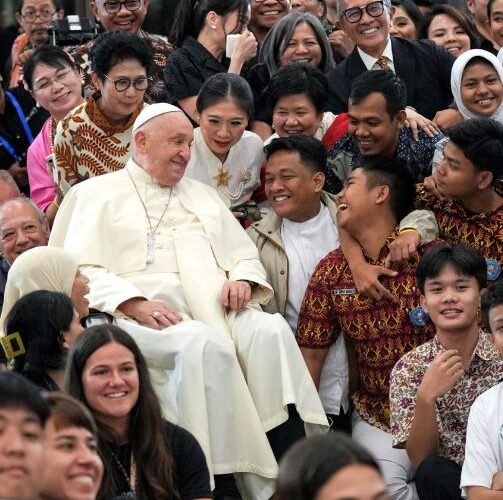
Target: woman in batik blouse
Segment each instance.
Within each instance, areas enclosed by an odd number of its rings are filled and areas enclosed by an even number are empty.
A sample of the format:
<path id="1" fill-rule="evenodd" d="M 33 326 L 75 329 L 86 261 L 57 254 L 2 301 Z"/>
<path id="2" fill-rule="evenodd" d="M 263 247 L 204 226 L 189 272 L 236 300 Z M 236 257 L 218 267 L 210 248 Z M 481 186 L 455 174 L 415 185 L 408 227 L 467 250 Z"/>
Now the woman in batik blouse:
<path id="1" fill-rule="evenodd" d="M 149 83 L 149 75 L 152 65 L 152 54 L 146 42 L 137 36 L 120 32 L 106 32 L 96 39 L 91 52 L 92 78 L 96 91 L 85 103 L 77 107 L 58 124 L 54 144 L 54 164 L 56 184 L 60 200 L 73 185 L 88 178 L 118 170 L 124 167 L 130 156 L 131 131 L 134 121 L 145 105 L 144 95 Z"/>

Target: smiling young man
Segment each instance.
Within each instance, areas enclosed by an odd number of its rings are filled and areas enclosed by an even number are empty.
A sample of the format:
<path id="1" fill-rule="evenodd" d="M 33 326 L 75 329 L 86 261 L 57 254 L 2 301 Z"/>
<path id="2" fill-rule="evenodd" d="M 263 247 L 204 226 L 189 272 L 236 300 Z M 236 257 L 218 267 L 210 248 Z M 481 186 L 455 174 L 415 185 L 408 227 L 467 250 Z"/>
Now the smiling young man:
<path id="1" fill-rule="evenodd" d="M 501 229 L 503 222 L 503 198 L 494 187 L 503 174 L 503 125 L 491 119 L 471 119 L 454 126 L 446 131 L 448 139 L 443 150 L 444 158 L 432 176 L 423 185 L 419 185 L 416 207 L 433 211 L 439 226 L 439 236 L 452 244 L 462 244 L 474 246 L 487 261 L 489 282 L 499 278 L 503 262 L 503 242 L 501 238 Z"/>
<path id="2" fill-rule="evenodd" d="M 461 477 L 461 486 L 463 490 L 463 496 L 471 500 L 503 500 L 503 438 L 502 434 L 503 422 L 503 383 L 501 382 L 477 398 L 471 408 L 468 423 L 466 438 L 465 457 Z M 489 286 L 486 293 L 482 295 L 481 306 L 482 316 L 486 330 L 491 332 L 490 337 L 494 347 L 503 355 L 503 283 L 499 282 Z"/>
<path id="3" fill-rule="evenodd" d="M 343 62 L 330 72 L 328 76 L 331 86 L 332 101 L 331 110 L 335 113 L 347 111 L 349 93 L 354 79 L 363 72 L 378 68 L 388 68 L 403 80 L 407 89 L 407 104 L 427 118 L 433 118 L 437 111 L 445 109 L 449 106 L 452 100 L 450 85 L 450 75 L 454 57 L 443 49 L 428 40 L 412 41 L 390 36 L 389 32 L 394 8 L 389 0 L 337 0 L 337 10 L 342 28 L 356 46 L 353 51 Z"/>
<path id="4" fill-rule="evenodd" d="M 301 306 L 296 337 L 315 385 L 319 387 L 322 370 L 328 370 L 333 362 L 328 355 L 329 349 L 338 339 L 341 334 L 353 344 L 356 356 L 356 366 L 361 382 L 352 399 L 354 407 L 352 418 L 353 438 L 372 452 L 381 466 L 388 487 L 393 498 L 416 499 L 414 487 L 407 483 L 411 478 L 409 462 L 405 451 L 392 449 L 389 414 L 389 376 L 394 365 L 402 355 L 431 338 L 434 330 L 423 321 L 418 310 L 419 303 L 415 283 L 415 260 L 406 262 L 396 273 L 382 277 L 382 284 L 388 288 L 396 298 L 393 302 L 386 297 L 376 301 L 358 293 L 348 262 L 341 249 L 335 249 L 322 259 L 312 274 Z M 411 211 L 415 194 L 414 183 L 409 173 L 398 163 L 382 157 L 361 157 L 338 198 L 339 213 L 337 217 L 339 226 L 358 242 L 368 263 L 383 266 L 387 253 L 387 246 L 398 234 L 398 221 Z"/>
<path id="5" fill-rule="evenodd" d="M 36 387 L 20 375 L 12 372 L 0 373 L 0 499 L 5 500 L 33 500 L 38 498 L 37 492 L 43 464 L 43 429 L 49 414 L 49 408 Z"/>
<path id="6" fill-rule="evenodd" d="M 480 394 L 498 383 L 503 376 L 503 365 L 497 352 L 492 348 L 488 336 L 479 328 L 478 317 L 481 291 L 485 288 L 487 281 L 487 267 L 484 259 L 472 248 L 462 245 L 451 247 L 445 245 L 433 249 L 424 255 L 417 267 L 418 288 L 421 294 L 421 305 L 430 318 L 436 329 L 436 337 L 407 354 L 396 364 L 391 375 L 390 386 L 391 425 L 394 447 L 406 449 L 412 465 L 416 468 L 415 481 L 420 500 L 448 500 L 461 499 L 460 478 L 464 455 L 465 434 L 470 406 Z"/>
<path id="7" fill-rule="evenodd" d="M 331 177 L 335 176 L 343 183 L 351 172 L 353 163 L 359 156 L 381 155 L 391 159 L 396 158 L 400 159 L 411 173 L 416 183 L 421 181 L 431 173 L 431 165 L 436 145 L 443 135 L 437 134 L 432 137 L 421 131 L 418 134 L 418 141 L 414 139 L 410 128 L 405 126 L 406 116 L 406 88 L 402 80 L 389 71 L 376 70 L 363 73 L 354 80 L 349 98 L 348 121 L 348 132 L 328 151 L 328 164 L 331 170 L 328 180 L 328 185 L 337 184 Z"/>

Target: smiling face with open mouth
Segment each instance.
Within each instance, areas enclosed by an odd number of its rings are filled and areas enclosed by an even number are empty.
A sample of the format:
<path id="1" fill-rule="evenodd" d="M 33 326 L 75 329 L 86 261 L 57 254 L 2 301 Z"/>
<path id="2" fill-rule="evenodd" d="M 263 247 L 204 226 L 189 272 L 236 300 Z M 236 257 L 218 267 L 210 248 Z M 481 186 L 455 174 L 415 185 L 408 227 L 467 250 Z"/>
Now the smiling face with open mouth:
<path id="1" fill-rule="evenodd" d="M 442 13 L 435 16 L 432 20 L 428 29 L 428 38 L 433 41 L 438 45 L 442 47 L 456 57 L 470 49 L 471 43 L 469 36 L 459 22 L 452 18 L 446 14 Z"/>
<path id="2" fill-rule="evenodd" d="M 320 209 L 320 193 L 323 187 L 325 178 L 322 172 L 316 172 L 302 161 L 297 151 L 279 150 L 271 155 L 267 163 L 265 173 L 265 192 L 268 200 L 277 216 L 297 222 L 304 222 L 316 216 Z"/>
<path id="3" fill-rule="evenodd" d="M 350 23 L 343 15 L 341 18 L 342 27 L 347 36 L 363 51 L 372 56 L 377 57 L 381 56 L 386 46 L 389 39 L 389 32 L 391 24 L 390 17 L 390 13 L 385 6 L 382 13 L 379 17 L 373 17 L 363 10 L 361 19 L 355 23 Z M 369 4 L 375 2 L 375 0 L 342 0 L 341 7 L 342 12 L 356 7 L 359 8 L 365 7 Z"/>
<path id="4" fill-rule="evenodd" d="M 99 0 L 89 3 L 95 17 L 100 23 L 106 31 L 123 31 L 137 34 L 143 24 L 147 11 L 149 0 L 138 0 L 139 7 L 135 6 L 135 1 L 120 5 L 120 9 L 115 13 L 111 13 L 107 9 L 104 4 L 113 5 L 120 3 L 115 0 Z M 127 8 L 128 4 L 132 6 L 133 10 Z"/>
<path id="5" fill-rule="evenodd" d="M 97 440 L 89 430 L 83 427 L 56 425 L 52 417 L 46 425 L 44 433 L 44 470 L 40 484 L 41 498 L 48 499 L 57 498 L 63 500 L 95 500 L 103 474 L 103 465 L 97 451 Z"/>
<path id="6" fill-rule="evenodd" d="M 277 133 L 281 137 L 286 137 L 291 135 L 302 134 L 313 137 L 320 126 L 323 117 L 323 113 L 318 113 L 313 103 L 306 94 L 295 94 L 288 95 L 279 99 L 273 109 L 273 126 Z"/>
<path id="7" fill-rule="evenodd" d="M 315 67 L 319 67 L 322 59 L 322 53 L 320 45 L 313 28 L 304 22 L 298 24 L 295 29 L 290 40 L 286 44 L 285 50 L 280 57 L 280 62 L 281 66 L 294 62 L 310 64 Z"/>
<path id="8" fill-rule="evenodd" d="M 256 35 L 261 33 L 264 34 L 274 26 L 278 21 L 289 13 L 291 9 L 291 5 L 289 0 L 251 0 L 251 14 L 249 26 L 251 31 L 259 38 L 264 38 Z"/>
<path id="9" fill-rule="evenodd" d="M 82 375 L 82 383 L 87 404 L 93 412 L 96 419 L 115 429 L 127 427 L 130 413 L 138 401 L 139 393 L 139 379 L 136 362 L 133 353 L 123 345 L 112 341 L 97 349 L 86 361 Z"/>
<path id="10" fill-rule="evenodd" d="M 493 65 L 481 58 L 475 58 L 469 62 L 465 68 L 461 82 L 461 99 L 468 110 L 482 117 L 490 117 L 498 108 L 503 98 L 503 84 L 496 70 Z"/>
<path id="11" fill-rule="evenodd" d="M 426 278 L 424 286 L 424 291 L 421 297 L 421 305 L 429 315 L 437 330 L 450 331 L 463 331 L 470 327 L 477 322 L 477 316 L 480 300 L 480 289 L 475 276 L 468 276 L 463 274 L 451 264 L 447 264 L 436 277 Z"/>

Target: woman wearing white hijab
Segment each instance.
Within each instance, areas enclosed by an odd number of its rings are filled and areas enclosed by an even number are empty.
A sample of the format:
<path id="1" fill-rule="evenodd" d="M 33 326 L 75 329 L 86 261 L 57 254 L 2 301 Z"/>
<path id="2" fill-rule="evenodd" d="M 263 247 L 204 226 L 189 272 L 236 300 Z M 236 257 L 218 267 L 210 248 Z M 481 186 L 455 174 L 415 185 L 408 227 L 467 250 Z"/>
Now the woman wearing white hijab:
<path id="1" fill-rule="evenodd" d="M 62 292 L 71 297 L 75 308 L 81 318 L 89 315 L 88 302 L 85 297 L 89 292 L 88 279 L 78 271 L 79 262 L 76 255 L 68 251 L 54 247 L 41 246 L 30 249 L 19 256 L 14 262 L 8 274 L 0 323 L 2 331 L 5 319 L 17 300 L 29 293 L 38 290 L 44 290 Z"/>
<path id="2" fill-rule="evenodd" d="M 503 123 L 503 67 L 498 58 L 489 52 L 479 49 L 472 49 L 460 55 L 456 60 L 452 68 L 451 77 L 451 88 L 457 106 L 464 119 L 479 118 L 483 117 L 490 118 Z"/>

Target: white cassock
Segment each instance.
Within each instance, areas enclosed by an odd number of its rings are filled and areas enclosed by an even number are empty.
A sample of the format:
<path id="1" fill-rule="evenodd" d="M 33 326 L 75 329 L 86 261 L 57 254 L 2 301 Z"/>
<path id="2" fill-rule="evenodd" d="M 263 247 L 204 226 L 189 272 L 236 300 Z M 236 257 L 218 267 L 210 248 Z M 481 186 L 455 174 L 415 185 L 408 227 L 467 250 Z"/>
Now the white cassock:
<path id="1" fill-rule="evenodd" d="M 146 206 L 153 228 L 158 223 L 170 196 L 170 187 L 162 187 L 130 159 L 125 169 L 80 183 L 70 190 L 59 209 L 49 244 L 78 252 L 81 258 L 81 269 L 90 279 L 90 307 L 113 314 L 116 323 L 134 337 L 146 357 L 166 418 L 192 431 L 204 450 L 212 474 L 237 473 L 238 484 L 245 498 L 256 500 L 267 499 L 273 494 L 277 465 L 265 434 L 288 419 L 287 404 L 295 404 L 308 433 L 326 429 L 327 421 L 318 395 L 288 324 L 279 314 L 271 315 L 261 311 L 258 304 L 266 302 L 273 295 L 254 245 L 213 189 L 191 179 L 183 179 L 173 187 L 168 209 L 159 226 L 153 262 L 147 264 L 147 240 L 148 224 L 144 209 L 134 188 L 132 178 Z M 116 307 L 129 298 L 138 296 L 166 302 L 182 313 L 187 320 L 159 332 L 140 325 L 120 313 Z M 253 301 L 243 312 L 226 314 L 217 300 L 225 279 L 251 281 L 259 284 L 253 293 Z"/>

